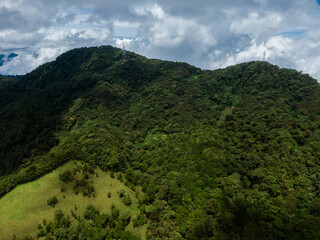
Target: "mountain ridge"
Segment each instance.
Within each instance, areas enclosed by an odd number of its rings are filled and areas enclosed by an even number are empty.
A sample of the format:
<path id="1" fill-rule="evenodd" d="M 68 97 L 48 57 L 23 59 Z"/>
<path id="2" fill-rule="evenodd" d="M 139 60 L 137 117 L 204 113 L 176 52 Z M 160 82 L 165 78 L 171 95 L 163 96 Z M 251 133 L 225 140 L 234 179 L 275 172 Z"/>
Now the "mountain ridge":
<path id="1" fill-rule="evenodd" d="M 130 186 L 141 186 L 148 198 L 140 205 L 153 211 L 142 212 L 150 218 L 151 224 L 149 234 L 150 238 L 225 239 L 287 239 L 316 238 L 319 231 L 316 227 L 320 220 L 319 209 L 317 203 L 320 198 L 319 193 L 320 121 L 320 87 L 315 79 L 291 69 L 283 69 L 265 62 L 249 62 L 217 70 L 202 70 L 188 64 L 149 59 L 127 51 L 127 61 L 122 61 L 122 51 L 109 46 L 71 50 L 57 58 L 57 60 L 43 65 L 9 85 L 0 88 L 0 191 L 1 196 L 18 184 L 33 180 L 70 160 L 80 160 L 98 166 L 105 171 L 123 172 Z"/>

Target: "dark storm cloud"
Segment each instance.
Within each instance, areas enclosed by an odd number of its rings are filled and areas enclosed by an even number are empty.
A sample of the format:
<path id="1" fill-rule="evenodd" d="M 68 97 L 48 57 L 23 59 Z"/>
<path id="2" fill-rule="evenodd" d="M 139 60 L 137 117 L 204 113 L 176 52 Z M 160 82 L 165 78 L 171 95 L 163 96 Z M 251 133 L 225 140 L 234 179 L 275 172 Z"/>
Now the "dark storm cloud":
<path id="1" fill-rule="evenodd" d="M 6 8 L 1 8 L 3 9 L 0 9 L 1 22 L 0 23 L 0 29 L 10 28 L 14 28 L 17 27 L 17 22 L 23 22 L 23 18 L 20 13 L 21 12 L 15 11 L 10 11 L 10 10 Z M 22 27 L 22 23 L 20 26 Z"/>

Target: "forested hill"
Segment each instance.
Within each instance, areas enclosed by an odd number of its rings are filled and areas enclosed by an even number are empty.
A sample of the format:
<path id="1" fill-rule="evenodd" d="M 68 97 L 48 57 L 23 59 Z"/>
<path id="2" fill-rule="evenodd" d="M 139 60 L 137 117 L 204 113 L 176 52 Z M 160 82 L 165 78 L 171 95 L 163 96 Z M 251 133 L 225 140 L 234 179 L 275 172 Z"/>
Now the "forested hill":
<path id="1" fill-rule="evenodd" d="M 76 49 L 63 54 L 53 62 L 45 64 L 28 74 L 4 85 L 0 76 L 0 195 L 5 194 L 18 184 L 33 180 L 70 160 L 79 160 L 100 166 L 104 171 L 122 171 L 130 186 L 142 186 L 148 197 L 140 205 L 150 222 L 148 238 L 199 239 L 319 239 L 320 233 L 320 87 L 316 80 L 295 70 L 283 69 L 265 62 L 249 62 L 214 71 L 202 70 L 187 64 L 148 59 L 128 51 L 126 61 L 122 61 L 122 50 L 106 45 L 105 47 Z"/>

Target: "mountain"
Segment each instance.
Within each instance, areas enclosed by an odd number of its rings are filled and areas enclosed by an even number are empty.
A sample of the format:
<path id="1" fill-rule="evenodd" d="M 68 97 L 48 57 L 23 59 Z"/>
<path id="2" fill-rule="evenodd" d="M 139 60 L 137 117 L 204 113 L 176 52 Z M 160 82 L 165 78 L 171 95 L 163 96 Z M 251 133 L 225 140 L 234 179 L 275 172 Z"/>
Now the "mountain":
<path id="1" fill-rule="evenodd" d="M 15 83 L 15 82 L 19 76 L 6 76 L 0 75 L 0 88 L 3 88 L 8 85 Z"/>
<path id="2" fill-rule="evenodd" d="M 100 47 L 75 49 L 63 54 L 54 61 L 43 65 L 32 72 L 0 87 L 0 195 L 4 195 L 19 184 L 34 180 L 71 160 L 79 160 L 99 167 L 104 171 L 123 172 L 128 186 L 141 187 L 146 196 L 139 206 L 142 215 L 149 218 L 148 239 L 320 239 L 320 209 L 320 85 L 315 79 L 291 69 L 283 69 L 265 62 L 250 62 L 212 71 L 199 69 L 188 64 L 150 59 L 127 51 L 127 60 L 122 59 L 122 50 L 108 46 Z"/>

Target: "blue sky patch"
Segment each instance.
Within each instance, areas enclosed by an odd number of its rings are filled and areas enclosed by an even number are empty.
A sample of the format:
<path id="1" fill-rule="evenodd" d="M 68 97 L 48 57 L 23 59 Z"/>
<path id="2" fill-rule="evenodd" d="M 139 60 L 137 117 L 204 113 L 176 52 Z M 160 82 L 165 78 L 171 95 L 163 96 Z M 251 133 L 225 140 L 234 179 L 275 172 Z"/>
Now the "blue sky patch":
<path id="1" fill-rule="evenodd" d="M 15 53 L 11 53 L 8 55 L 0 54 L 0 67 L 3 66 L 4 63 L 7 62 L 11 61 L 12 59 L 18 56 L 19 55 Z"/>
<path id="2" fill-rule="evenodd" d="M 277 35 L 282 35 L 282 36 L 294 39 L 302 39 L 304 37 L 304 33 L 308 32 L 307 31 L 307 29 L 295 29 L 295 30 L 283 32 Z"/>

